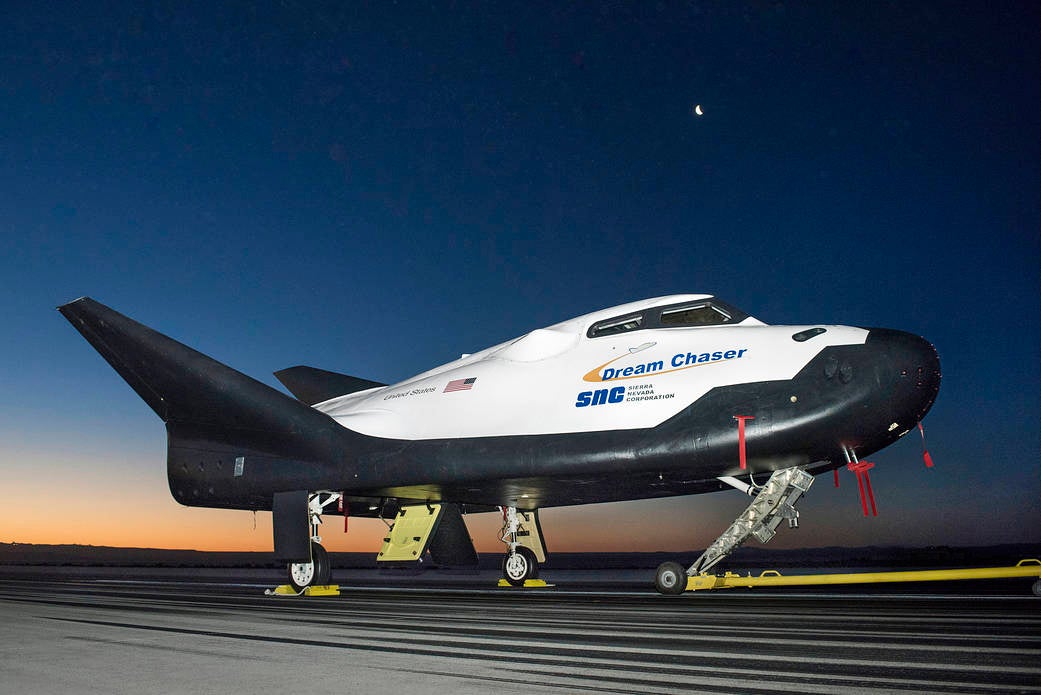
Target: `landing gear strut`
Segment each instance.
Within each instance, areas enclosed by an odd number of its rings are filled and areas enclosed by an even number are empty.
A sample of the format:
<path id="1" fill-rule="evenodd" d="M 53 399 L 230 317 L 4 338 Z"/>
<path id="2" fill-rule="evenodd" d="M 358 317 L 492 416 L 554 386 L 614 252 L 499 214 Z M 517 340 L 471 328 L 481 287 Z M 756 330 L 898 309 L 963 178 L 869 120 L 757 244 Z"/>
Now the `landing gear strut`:
<path id="1" fill-rule="evenodd" d="M 798 468 L 788 468 L 775 471 L 761 488 L 752 488 L 732 479 L 720 479 L 727 483 L 738 487 L 754 497 L 746 509 L 692 565 L 685 570 L 675 562 L 664 562 L 657 570 L 655 584 L 657 590 L 663 594 L 683 594 L 687 585 L 687 578 L 706 573 L 723 560 L 752 535 L 763 544 L 767 542 L 775 535 L 777 526 L 786 519 L 792 529 L 798 527 L 798 514 L 794 506 L 799 497 L 809 488 L 813 481 L 812 475 Z"/>
<path id="2" fill-rule="evenodd" d="M 545 553 L 541 530 L 538 523 L 537 512 L 518 512 L 516 507 L 503 507 L 503 525 L 501 531 L 501 539 L 508 547 L 502 565 L 503 578 L 512 586 L 524 586 L 526 581 L 537 579 L 539 575 L 539 563 L 545 561 Z"/>
<path id="3" fill-rule="evenodd" d="M 308 497 L 308 511 L 310 527 L 310 561 L 304 562 L 291 562 L 287 564 L 287 568 L 289 583 L 298 594 L 311 586 L 320 586 L 329 585 L 331 578 L 331 567 L 327 552 L 320 542 L 319 528 L 322 522 L 321 515 L 324 508 L 340 500 L 341 493 L 316 492 Z M 323 501 L 323 495 L 329 495 Z"/>

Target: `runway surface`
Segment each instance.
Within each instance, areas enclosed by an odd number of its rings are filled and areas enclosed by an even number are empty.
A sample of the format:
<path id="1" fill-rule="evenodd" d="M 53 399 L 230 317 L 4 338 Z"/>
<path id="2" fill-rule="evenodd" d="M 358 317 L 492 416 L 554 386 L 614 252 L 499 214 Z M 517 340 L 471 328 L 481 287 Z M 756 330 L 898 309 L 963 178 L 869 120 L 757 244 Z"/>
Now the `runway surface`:
<path id="1" fill-rule="evenodd" d="M 251 693 L 289 691 L 301 693 L 670 693 L 674 692 L 975 693 L 1041 692 L 1041 599 L 1030 596 L 889 595 L 730 592 L 663 597 L 648 591 L 571 591 L 567 587 L 523 592 L 487 588 L 483 577 L 467 579 L 457 590 L 426 581 L 347 587 L 339 598 L 266 597 L 256 574 L 206 571 L 100 572 L 11 571 L 0 567 L 0 680 L 6 693 Z"/>

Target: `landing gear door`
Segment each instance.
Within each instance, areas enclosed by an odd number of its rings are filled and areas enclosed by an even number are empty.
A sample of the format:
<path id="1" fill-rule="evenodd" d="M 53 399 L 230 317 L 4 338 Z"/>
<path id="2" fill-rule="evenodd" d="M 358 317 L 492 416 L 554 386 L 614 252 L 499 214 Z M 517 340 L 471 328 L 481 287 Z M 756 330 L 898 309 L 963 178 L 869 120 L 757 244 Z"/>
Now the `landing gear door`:
<path id="1" fill-rule="evenodd" d="M 308 505 L 309 499 L 308 490 L 274 493 L 272 509 L 273 517 L 272 521 L 274 545 L 274 554 L 277 562 L 311 562 L 310 521 Z"/>
<path id="2" fill-rule="evenodd" d="M 546 563 L 546 551 L 544 539 L 538 517 L 538 509 L 530 512 L 517 511 L 519 525 L 517 535 L 517 542 L 521 545 L 530 549 L 534 554 L 539 563 Z"/>

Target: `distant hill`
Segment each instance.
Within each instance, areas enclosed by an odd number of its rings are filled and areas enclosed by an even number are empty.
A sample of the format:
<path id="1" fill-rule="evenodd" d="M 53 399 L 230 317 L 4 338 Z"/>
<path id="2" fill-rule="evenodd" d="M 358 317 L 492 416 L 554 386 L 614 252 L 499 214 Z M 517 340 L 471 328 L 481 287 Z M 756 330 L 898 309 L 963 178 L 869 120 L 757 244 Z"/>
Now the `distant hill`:
<path id="1" fill-rule="evenodd" d="M 270 553 L 248 552 L 217 552 L 80 545 L 46 545 L 11 543 L 2 543 L 0 547 L 0 565 L 88 566 L 165 567 L 260 567 L 275 566 Z"/>
<path id="2" fill-rule="evenodd" d="M 931 568 L 1011 565 L 1023 558 L 1041 558 L 1041 542 L 990 546 L 957 547 L 935 546 L 916 548 L 867 546 L 854 548 L 836 547 L 797 549 L 774 549 L 752 546 L 740 548 L 726 562 L 726 567 L 753 568 L 817 567 L 826 568 L 858 567 Z M 220 552 L 78 545 L 42 545 L 0 542 L 0 565 L 115 567 L 267 568 L 280 567 L 269 552 Z M 652 568 L 667 560 L 692 563 L 702 551 L 695 550 L 686 552 L 630 553 L 552 553 L 546 567 L 560 569 L 629 569 Z M 375 553 L 330 553 L 333 566 L 339 568 L 376 568 Z M 481 566 L 489 569 L 499 567 L 501 553 L 484 553 L 481 557 Z"/>

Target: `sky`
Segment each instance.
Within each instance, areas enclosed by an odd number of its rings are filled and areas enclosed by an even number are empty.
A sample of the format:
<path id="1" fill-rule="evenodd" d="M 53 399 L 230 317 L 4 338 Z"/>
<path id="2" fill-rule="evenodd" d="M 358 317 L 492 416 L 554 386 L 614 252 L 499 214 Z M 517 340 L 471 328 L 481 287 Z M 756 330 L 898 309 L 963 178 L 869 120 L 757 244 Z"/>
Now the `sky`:
<path id="1" fill-rule="evenodd" d="M 886 326 L 921 334 L 937 345 L 944 373 L 940 394 L 924 425 L 935 469 L 922 466 L 920 439 L 910 436 L 871 457 L 879 517 L 863 518 L 853 475 L 844 472 L 840 489 L 823 475 L 800 504 L 802 529 L 780 532 L 771 547 L 846 545 L 979 545 L 1040 541 L 1041 464 L 1041 11 L 1033 2 L 685 3 L 330 3 L 285 1 L 276 3 L 15 2 L 0 29 L 0 534 L 0 541 L 263 551 L 271 548 L 270 514 L 181 508 L 167 491 L 164 425 L 53 308 L 85 294 L 275 387 L 275 370 L 303 363 L 389 383 L 572 316 L 647 297 L 686 292 L 714 294 L 768 323 Z M 549 550 L 651 551 L 703 548 L 742 510 L 744 497 L 729 493 L 543 511 Z M 347 535 L 334 517 L 324 542 L 331 550 L 378 551 L 381 522 L 354 519 Z M 480 552 L 499 552 L 494 514 L 467 519 Z"/>

